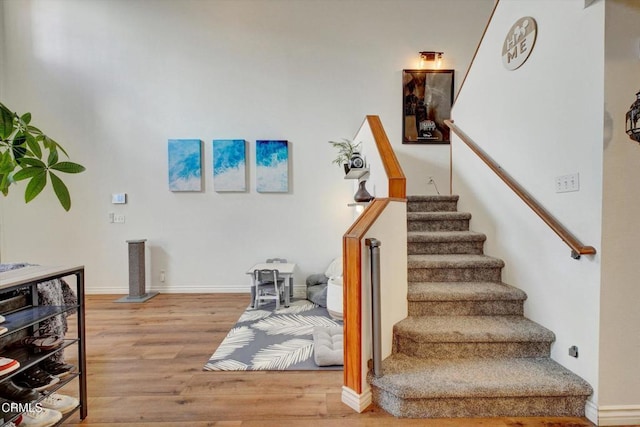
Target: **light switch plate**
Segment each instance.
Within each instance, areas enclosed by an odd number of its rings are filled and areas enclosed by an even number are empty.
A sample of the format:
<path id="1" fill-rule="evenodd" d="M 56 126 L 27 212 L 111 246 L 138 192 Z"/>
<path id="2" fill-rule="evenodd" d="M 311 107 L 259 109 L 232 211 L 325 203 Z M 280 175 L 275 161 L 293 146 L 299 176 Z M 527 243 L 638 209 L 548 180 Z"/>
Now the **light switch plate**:
<path id="1" fill-rule="evenodd" d="M 579 191 L 580 187 L 579 180 L 579 176 L 578 172 L 573 174 L 570 174 L 556 177 L 555 182 L 555 187 L 556 193 L 568 192 L 572 192 Z"/>

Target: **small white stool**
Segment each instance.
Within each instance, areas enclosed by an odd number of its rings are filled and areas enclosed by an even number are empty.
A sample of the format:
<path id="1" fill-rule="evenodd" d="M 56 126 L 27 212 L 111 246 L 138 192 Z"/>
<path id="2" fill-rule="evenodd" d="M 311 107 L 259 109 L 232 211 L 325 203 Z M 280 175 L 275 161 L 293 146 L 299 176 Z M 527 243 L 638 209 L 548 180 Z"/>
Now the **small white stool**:
<path id="1" fill-rule="evenodd" d="M 332 277 L 328 280 L 327 289 L 327 309 L 331 317 L 337 320 L 343 320 L 343 276 L 337 277 Z"/>

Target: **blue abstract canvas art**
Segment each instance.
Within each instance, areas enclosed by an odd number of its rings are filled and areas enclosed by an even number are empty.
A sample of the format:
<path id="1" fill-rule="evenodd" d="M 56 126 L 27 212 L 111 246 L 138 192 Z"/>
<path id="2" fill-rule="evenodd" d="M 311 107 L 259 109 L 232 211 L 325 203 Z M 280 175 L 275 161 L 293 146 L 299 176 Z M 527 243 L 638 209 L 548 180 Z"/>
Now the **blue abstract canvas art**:
<path id="1" fill-rule="evenodd" d="M 257 192 L 288 192 L 288 141 L 284 140 L 258 140 L 256 143 L 256 170 Z"/>
<path id="2" fill-rule="evenodd" d="M 246 148 L 245 140 L 213 140 L 213 164 L 214 190 L 221 192 L 227 191 L 231 192 L 236 191 L 246 191 Z"/>
<path id="3" fill-rule="evenodd" d="M 200 140 L 188 139 L 173 139 L 168 141 L 168 165 L 169 185 L 170 191 L 201 191 L 202 187 L 201 171 L 202 145 Z"/>

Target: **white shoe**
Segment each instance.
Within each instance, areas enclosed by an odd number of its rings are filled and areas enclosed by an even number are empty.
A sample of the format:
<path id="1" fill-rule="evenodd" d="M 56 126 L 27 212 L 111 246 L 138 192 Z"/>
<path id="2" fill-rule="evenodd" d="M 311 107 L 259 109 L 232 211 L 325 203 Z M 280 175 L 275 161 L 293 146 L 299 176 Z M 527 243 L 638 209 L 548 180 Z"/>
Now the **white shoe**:
<path id="1" fill-rule="evenodd" d="M 40 402 L 42 407 L 55 410 L 65 414 L 76 408 L 79 404 L 79 400 L 75 398 L 70 396 L 54 393 L 52 393 Z"/>
<path id="2" fill-rule="evenodd" d="M 4 375 L 14 371 L 18 369 L 20 367 L 20 363 L 17 360 L 9 358 L 4 357 L 0 357 L 0 375 Z"/>
<path id="3" fill-rule="evenodd" d="M 21 427 L 49 427 L 54 425 L 62 419 L 62 413 L 56 410 L 48 409 L 43 407 L 39 410 L 35 410 L 31 412 L 26 412 L 22 414 L 22 421 L 20 424 Z"/>

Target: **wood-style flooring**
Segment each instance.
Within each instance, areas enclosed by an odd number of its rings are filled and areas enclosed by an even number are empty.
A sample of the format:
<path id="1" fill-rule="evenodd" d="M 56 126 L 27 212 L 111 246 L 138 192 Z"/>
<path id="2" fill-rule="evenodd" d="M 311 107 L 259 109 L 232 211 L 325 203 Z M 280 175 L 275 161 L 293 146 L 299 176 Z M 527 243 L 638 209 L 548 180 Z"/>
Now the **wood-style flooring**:
<path id="1" fill-rule="evenodd" d="M 88 385 L 88 417 L 81 423 L 76 413 L 65 425 L 117 427 L 124 426 L 138 427 L 271 426 L 299 427 L 304 426 L 410 426 L 555 427 L 581 427 L 594 426 L 585 418 L 493 418 L 471 419 L 397 419 L 373 406 L 360 415 L 341 402 L 342 371 L 278 372 L 208 372 L 201 369 L 246 307 L 249 297 L 245 294 L 161 294 L 145 303 L 114 303 L 121 296 L 89 295 L 86 302 Z M 74 381 L 60 392 L 77 395 Z M 71 334 L 75 333 L 76 316 L 70 318 Z M 67 361 L 72 362 L 75 354 L 68 350 Z"/>

